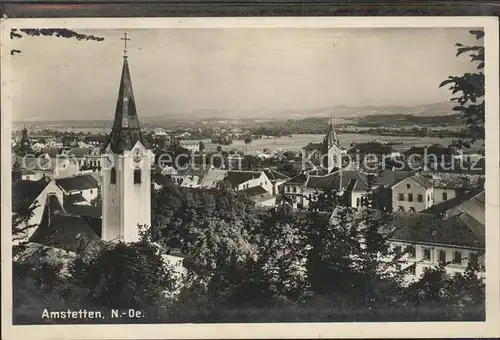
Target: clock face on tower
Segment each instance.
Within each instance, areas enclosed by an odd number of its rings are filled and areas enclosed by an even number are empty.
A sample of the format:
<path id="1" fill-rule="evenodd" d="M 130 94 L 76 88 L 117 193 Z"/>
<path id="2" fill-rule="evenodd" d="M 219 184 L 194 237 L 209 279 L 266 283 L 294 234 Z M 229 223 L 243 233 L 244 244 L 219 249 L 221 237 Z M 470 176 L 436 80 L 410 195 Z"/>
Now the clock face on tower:
<path id="1" fill-rule="evenodd" d="M 134 162 L 138 162 L 137 163 L 141 161 L 143 156 L 143 151 L 140 149 L 135 149 L 133 152 L 133 158 Z"/>

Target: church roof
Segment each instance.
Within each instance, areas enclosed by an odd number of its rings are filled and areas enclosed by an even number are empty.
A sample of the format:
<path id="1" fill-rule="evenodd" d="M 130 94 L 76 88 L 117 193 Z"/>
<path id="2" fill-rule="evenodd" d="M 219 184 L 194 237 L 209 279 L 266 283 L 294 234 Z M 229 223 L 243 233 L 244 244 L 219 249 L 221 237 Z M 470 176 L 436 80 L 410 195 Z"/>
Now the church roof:
<path id="1" fill-rule="evenodd" d="M 92 175 L 88 174 L 83 174 L 85 175 L 81 175 L 70 177 L 62 178 L 60 179 L 56 179 L 56 184 L 63 189 L 68 192 L 76 190 L 82 190 L 93 189 L 98 187 L 98 183 L 96 179 Z"/>
<path id="2" fill-rule="evenodd" d="M 324 143 L 328 146 L 336 144 L 338 144 L 338 141 L 335 129 L 332 121 L 330 121 L 328 126 L 328 130 L 326 135 L 324 139 Z"/>
<path id="3" fill-rule="evenodd" d="M 115 153 L 121 154 L 125 151 L 129 151 L 134 147 L 137 142 L 141 142 L 141 144 L 147 148 L 149 148 L 149 144 L 142 135 L 138 118 L 135 100 L 133 93 L 132 84 L 127 57 L 124 57 L 121 79 L 112 130 L 109 136 L 109 140 L 106 146 L 110 145 L 111 150 Z"/>
<path id="4" fill-rule="evenodd" d="M 42 180 L 38 181 L 20 180 L 13 183 L 12 188 L 12 212 L 18 213 L 23 211 L 31 206 L 35 200 L 42 192 L 44 190 L 48 183 Z"/>
<path id="5" fill-rule="evenodd" d="M 46 246 L 53 247 L 76 253 L 80 253 L 91 243 L 99 240 L 99 236 L 94 229 L 86 220 L 83 216 L 69 213 L 62 207 L 58 199 L 55 195 L 49 195 L 46 201 L 40 225 L 30 239 L 31 242 L 42 244 Z"/>

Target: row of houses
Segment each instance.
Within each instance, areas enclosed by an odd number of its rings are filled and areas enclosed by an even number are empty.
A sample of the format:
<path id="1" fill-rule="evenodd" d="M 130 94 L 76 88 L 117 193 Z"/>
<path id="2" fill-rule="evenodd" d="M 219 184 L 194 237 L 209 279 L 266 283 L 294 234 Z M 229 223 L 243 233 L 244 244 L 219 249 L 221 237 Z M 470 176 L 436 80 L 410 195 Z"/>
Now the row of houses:
<path id="1" fill-rule="evenodd" d="M 276 199 L 279 192 L 279 186 L 290 178 L 274 170 L 268 169 L 257 171 L 228 170 L 211 168 L 207 169 L 197 169 L 192 167 L 187 169 L 179 170 L 172 168 L 159 169 L 153 176 L 153 188 L 158 189 L 171 181 L 182 187 L 191 188 L 218 189 L 223 186 L 246 195 L 255 201 L 258 206 L 263 207 L 271 207 L 275 205 Z"/>

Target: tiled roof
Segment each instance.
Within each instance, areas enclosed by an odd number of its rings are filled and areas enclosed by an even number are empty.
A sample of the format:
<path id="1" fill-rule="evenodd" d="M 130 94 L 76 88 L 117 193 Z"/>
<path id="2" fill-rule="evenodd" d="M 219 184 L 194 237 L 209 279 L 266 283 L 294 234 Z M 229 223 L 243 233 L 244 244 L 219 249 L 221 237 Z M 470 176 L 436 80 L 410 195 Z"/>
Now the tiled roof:
<path id="1" fill-rule="evenodd" d="M 47 209 L 44 213 L 43 221 L 31 238 L 30 241 L 57 248 L 63 249 L 71 252 L 80 253 L 87 247 L 90 242 L 99 240 L 98 236 L 84 219 L 79 216 L 58 212 L 54 213 L 50 220 L 47 219 Z"/>
<path id="2" fill-rule="evenodd" d="M 226 176 L 227 172 L 227 170 L 215 169 L 211 169 L 204 175 L 200 182 L 200 186 L 207 188 L 212 188 L 216 187 L 219 182 L 224 180 Z"/>
<path id="3" fill-rule="evenodd" d="M 433 184 L 425 177 L 421 175 L 417 174 L 418 175 L 412 175 L 414 176 L 410 177 L 412 180 L 419 184 L 423 187 L 427 189 L 429 189 L 433 187 Z"/>
<path id="4" fill-rule="evenodd" d="M 40 195 L 47 185 L 48 183 L 42 180 L 38 181 L 19 180 L 12 184 L 12 212 L 19 213 L 23 212 L 31 206 L 39 195 Z M 39 204 L 43 204 L 45 202 L 38 202 Z"/>
<path id="5" fill-rule="evenodd" d="M 56 180 L 56 184 L 62 188 L 67 192 L 75 190 L 80 190 L 93 189 L 98 187 L 98 183 L 94 176 L 88 174 L 84 174 L 86 175 L 81 175 L 70 177 L 58 179 Z"/>
<path id="6" fill-rule="evenodd" d="M 69 203 L 64 206 L 66 212 L 70 213 L 70 214 L 79 216 L 84 217 L 88 217 L 101 218 L 102 214 L 102 209 L 103 208 L 89 205 L 81 205 L 69 204 Z"/>
<path id="7" fill-rule="evenodd" d="M 81 193 L 74 193 L 76 194 L 65 195 L 64 198 L 64 203 L 67 204 L 73 204 L 78 203 L 87 202 L 85 198 L 83 197 Z"/>
<path id="8" fill-rule="evenodd" d="M 291 178 L 287 176 L 274 170 L 268 169 L 266 170 L 264 170 L 264 172 L 269 179 L 271 181 L 273 181 L 286 180 Z"/>
<path id="9" fill-rule="evenodd" d="M 462 213 L 466 213 L 475 219 L 479 222 L 484 225 L 485 223 L 485 194 L 484 189 L 482 192 L 467 200 L 459 204 L 450 210 L 449 213 L 451 215 L 457 215 Z"/>
<path id="10" fill-rule="evenodd" d="M 348 151 L 349 154 L 355 154 L 359 152 L 361 154 L 369 154 L 367 153 L 378 154 L 389 155 L 395 151 L 391 145 L 373 142 L 369 142 L 365 143 L 359 143 L 354 146 L 350 149 Z"/>
<path id="11" fill-rule="evenodd" d="M 241 171 L 229 170 L 224 180 L 229 182 L 234 186 L 242 184 L 253 179 L 259 178 L 260 177 L 262 173 L 257 171 Z"/>
<path id="12" fill-rule="evenodd" d="M 480 192 L 477 190 L 471 190 L 446 201 L 435 204 L 428 209 L 422 212 L 424 213 L 441 214 L 452 209 L 456 207 L 460 204 L 471 199 L 476 196 Z"/>
<path id="13" fill-rule="evenodd" d="M 86 136 L 83 141 L 87 143 L 92 142 L 106 143 L 108 139 L 108 136 L 106 135 L 92 135 L 90 136 Z"/>
<path id="14" fill-rule="evenodd" d="M 442 146 L 438 144 L 434 144 L 428 147 L 412 147 L 402 153 L 406 156 L 414 155 L 418 155 L 422 156 L 426 153 L 428 155 L 434 155 L 439 157 L 442 156 L 449 156 L 454 155 L 457 153 L 454 149 Z"/>
<path id="15" fill-rule="evenodd" d="M 368 179 L 366 175 L 358 171 L 354 170 L 350 170 L 346 171 L 342 170 L 325 176 L 309 176 L 306 185 L 307 188 L 320 189 L 331 189 L 340 188 L 340 181 L 342 181 L 342 188 L 344 189 L 348 187 L 350 182 L 354 191 L 368 191 L 370 188 L 368 184 Z"/>
<path id="16" fill-rule="evenodd" d="M 484 188 L 484 184 L 485 180 L 484 176 L 480 175 L 462 174 L 454 173 L 436 172 L 426 174 L 433 186 L 438 188 L 459 189 Z"/>
<path id="17" fill-rule="evenodd" d="M 88 156 L 92 153 L 92 149 L 90 148 L 83 148 L 78 147 L 74 148 L 71 148 L 68 152 L 67 154 L 70 156 L 73 156 L 77 158 L 85 158 L 83 157 Z"/>
<path id="18" fill-rule="evenodd" d="M 20 163 L 24 168 L 34 170 L 51 171 L 55 169 L 56 165 L 63 163 L 63 162 L 69 158 L 59 156 L 55 157 L 49 157 L 41 156 L 36 158 L 30 157 L 26 158 Z"/>
<path id="19" fill-rule="evenodd" d="M 305 184 L 307 180 L 307 176 L 303 173 L 301 173 L 296 176 L 292 178 L 286 182 L 284 183 L 287 184 L 294 184 L 305 185 Z"/>
<path id="20" fill-rule="evenodd" d="M 408 178 L 409 178 L 414 182 L 420 185 L 426 189 L 429 189 L 433 187 L 432 184 L 427 178 L 420 174 L 415 174 L 415 175 L 405 178 L 401 180 L 395 184 L 393 186 L 397 185 Z"/>
<path id="21" fill-rule="evenodd" d="M 309 143 L 309 144 L 303 147 L 302 149 L 309 150 L 314 150 L 323 149 L 324 146 L 323 143 Z"/>
<path id="22" fill-rule="evenodd" d="M 384 170 L 379 173 L 375 179 L 375 184 L 378 185 L 388 186 L 392 186 L 397 183 L 406 178 L 410 177 L 415 173 L 412 171 L 398 171 L 388 170 Z"/>
<path id="23" fill-rule="evenodd" d="M 61 151 L 61 148 L 42 148 L 41 151 L 44 154 L 46 154 L 50 157 L 55 157 L 59 155 Z"/>
<path id="24" fill-rule="evenodd" d="M 431 214 L 413 213 L 402 213 L 396 214 L 391 223 L 395 230 L 391 238 L 397 240 L 415 243 L 432 244 L 441 244 L 468 247 L 483 248 L 485 243 L 483 231 L 482 237 L 478 230 L 484 229 L 484 224 L 482 227 L 476 223 L 472 223 L 462 216 L 454 216 L 444 219 Z"/>
<path id="25" fill-rule="evenodd" d="M 255 201 L 260 202 L 274 198 L 273 197 L 271 193 L 270 193 L 262 187 L 260 186 L 257 186 L 242 190 L 237 193 L 241 194 L 245 194 L 249 197 Z"/>

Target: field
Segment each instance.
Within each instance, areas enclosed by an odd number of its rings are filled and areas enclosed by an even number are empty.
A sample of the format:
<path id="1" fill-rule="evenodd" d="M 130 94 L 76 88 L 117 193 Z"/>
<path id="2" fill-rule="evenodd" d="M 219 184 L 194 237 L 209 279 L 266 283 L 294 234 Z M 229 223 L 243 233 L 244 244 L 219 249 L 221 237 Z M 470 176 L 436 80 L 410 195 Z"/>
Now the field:
<path id="1" fill-rule="evenodd" d="M 235 140 L 232 145 L 227 146 L 223 146 L 223 149 L 228 150 L 234 149 L 245 153 L 254 155 L 259 152 L 263 152 L 264 149 L 268 149 L 272 152 L 281 150 L 282 151 L 290 150 L 296 152 L 306 145 L 311 142 L 316 143 L 323 141 L 323 135 L 314 135 L 298 134 L 291 137 L 282 137 L 271 139 L 262 139 L 254 140 L 250 145 L 246 146 L 243 140 Z M 338 134 L 341 145 L 345 148 L 349 148 L 352 143 L 360 143 L 381 140 L 386 142 L 393 143 L 393 147 L 398 151 L 403 151 L 413 146 L 428 146 L 437 143 L 446 146 L 450 145 L 453 138 L 422 137 L 415 137 L 383 136 L 352 133 Z M 215 150 L 218 144 L 213 144 L 210 140 L 203 140 L 207 150 Z M 472 151 L 479 148 L 478 144 Z M 195 141 L 188 141 L 191 143 Z"/>

